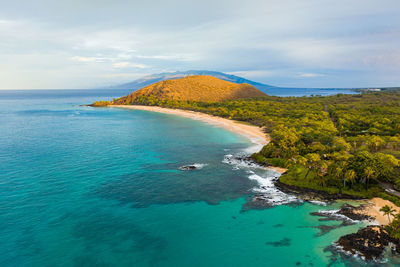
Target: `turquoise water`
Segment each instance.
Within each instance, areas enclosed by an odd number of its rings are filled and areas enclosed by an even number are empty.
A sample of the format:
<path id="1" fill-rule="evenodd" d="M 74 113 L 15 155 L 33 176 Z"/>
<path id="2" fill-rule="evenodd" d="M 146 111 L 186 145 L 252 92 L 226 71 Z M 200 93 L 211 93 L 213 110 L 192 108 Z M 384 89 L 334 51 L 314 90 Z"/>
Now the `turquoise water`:
<path id="1" fill-rule="evenodd" d="M 296 203 L 263 209 L 253 209 L 248 204 L 259 184 L 248 176 L 255 175 L 266 179 L 276 174 L 269 171 L 247 167 L 234 166 L 223 162 L 225 155 L 240 153 L 251 145 L 245 138 L 202 122 L 174 116 L 148 112 L 106 108 L 83 107 L 78 105 L 123 94 L 109 91 L 82 93 L 78 91 L 33 91 L 28 94 L 0 92 L 0 266 L 299 266 L 363 266 L 363 262 L 334 255 L 326 248 L 341 235 L 356 231 L 362 224 L 338 227 L 324 235 L 318 227 L 322 225 L 337 226 L 341 221 L 319 221 L 320 217 L 310 216 L 310 212 L 339 207 Z M 205 164 L 202 169 L 194 171 L 177 171 L 178 166 L 194 163 Z"/>

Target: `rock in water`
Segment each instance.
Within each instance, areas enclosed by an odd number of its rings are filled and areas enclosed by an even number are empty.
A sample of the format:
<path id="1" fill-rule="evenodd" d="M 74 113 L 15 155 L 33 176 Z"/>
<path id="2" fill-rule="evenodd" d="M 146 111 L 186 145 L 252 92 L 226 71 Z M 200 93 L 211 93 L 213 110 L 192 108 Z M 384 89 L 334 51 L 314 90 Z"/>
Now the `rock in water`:
<path id="1" fill-rule="evenodd" d="M 177 169 L 181 170 L 194 170 L 199 169 L 194 165 L 185 165 L 187 166 L 182 166 Z"/>
<path id="2" fill-rule="evenodd" d="M 399 241 L 389 236 L 388 232 L 384 228 L 383 226 L 369 226 L 359 230 L 357 233 L 349 234 L 341 237 L 336 243 L 340 248 L 346 252 L 350 253 L 354 255 L 358 255 L 368 260 L 377 260 L 381 256 L 384 251 L 386 247 L 392 244 L 394 245 L 392 249 L 398 253 L 400 252 L 400 245 Z"/>

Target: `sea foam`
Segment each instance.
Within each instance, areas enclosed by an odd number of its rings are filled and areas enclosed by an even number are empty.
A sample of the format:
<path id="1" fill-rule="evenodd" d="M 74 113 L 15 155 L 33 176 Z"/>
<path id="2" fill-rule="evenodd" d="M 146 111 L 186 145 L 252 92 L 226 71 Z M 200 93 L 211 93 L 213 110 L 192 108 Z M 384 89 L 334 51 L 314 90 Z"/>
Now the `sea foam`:
<path id="1" fill-rule="evenodd" d="M 245 170 L 249 174 L 248 178 L 257 182 L 258 186 L 254 187 L 251 191 L 257 194 L 257 200 L 265 201 L 265 204 L 269 206 L 282 205 L 297 202 L 299 201 L 295 196 L 289 195 L 281 191 L 276 187 L 274 182 L 279 178 L 280 174 L 277 172 L 260 165 L 254 162 L 248 158 L 250 154 L 260 150 L 263 145 L 255 145 L 257 146 L 252 146 L 236 154 L 226 154 L 222 162 L 232 165 L 234 170 Z"/>

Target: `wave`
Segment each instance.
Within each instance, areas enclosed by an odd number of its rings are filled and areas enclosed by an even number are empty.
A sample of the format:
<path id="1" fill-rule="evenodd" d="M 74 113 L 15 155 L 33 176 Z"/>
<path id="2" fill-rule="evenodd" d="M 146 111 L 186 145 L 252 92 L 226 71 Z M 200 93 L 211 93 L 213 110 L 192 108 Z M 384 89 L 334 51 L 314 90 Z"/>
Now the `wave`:
<path id="1" fill-rule="evenodd" d="M 327 206 L 328 204 L 326 202 L 315 200 L 308 200 L 306 201 L 314 205 L 323 206 Z"/>
<path id="2" fill-rule="evenodd" d="M 244 154 L 242 153 L 237 155 L 229 154 L 225 155 L 223 160 L 221 161 L 224 163 L 232 165 L 234 170 L 237 170 L 245 168 L 258 168 L 267 170 L 268 169 L 255 163 L 249 159 L 248 158 L 247 154 Z"/>
<path id="3" fill-rule="evenodd" d="M 243 152 L 249 155 L 253 154 L 254 153 L 258 152 L 263 148 L 263 144 L 260 144 L 256 142 L 256 139 L 251 139 L 251 141 L 252 141 L 254 145 L 247 148 L 243 150 Z"/>
<path id="4" fill-rule="evenodd" d="M 339 209 L 335 209 L 333 210 L 319 210 L 317 213 L 325 217 L 330 218 L 335 220 L 339 220 L 349 222 L 353 224 L 358 223 L 360 223 L 360 221 L 352 219 L 344 215 L 339 213 L 340 210 Z"/>
<path id="5" fill-rule="evenodd" d="M 254 187 L 252 190 L 256 195 L 253 199 L 253 201 L 262 201 L 264 206 L 272 206 L 288 204 L 301 201 L 294 196 L 286 194 L 275 187 L 275 181 L 277 181 L 280 175 L 278 172 L 269 169 L 265 167 L 260 165 L 249 159 L 249 155 L 252 153 L 260 150 L 260 145 L 256 145 L 246 149 L 241 152 L 237 153 L 236 155 L 230 154 L 225 155 L 222 162 L 228 164 L 232 165 L 234 170 L 246 170 L 248 174 L 248 178 L 257 182 L 258 186 Z"/>
<path id="6" fill-rule="evenodd" d="M 196 163 L 192 164 L 194 166 L 198 169 L 202 169 L 204 167 L 208 165 L 209 164 L 203 163 Z"/>

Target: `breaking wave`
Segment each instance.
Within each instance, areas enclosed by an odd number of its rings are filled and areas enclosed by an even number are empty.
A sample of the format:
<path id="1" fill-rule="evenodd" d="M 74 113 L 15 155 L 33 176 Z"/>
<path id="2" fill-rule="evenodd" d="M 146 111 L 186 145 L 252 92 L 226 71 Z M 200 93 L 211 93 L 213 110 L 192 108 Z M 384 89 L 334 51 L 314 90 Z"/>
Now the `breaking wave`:
<path id="1" fill-rule="evenodd" d="M 275 171 L 262 166 L 256 163 L 249 159 L 249 155 L 252 153 L 260 150 L 260 146 L 258 145 L 246 149 L 243 151 L 234 155 L 235 154 L 229 154 L 225 155 L 222 162 L 232 165 L 234 170 L 245 170 L 248 174 L 248 178 L 257 182 L 258 186 L 254 187 L 252 190 L 257 196 L 257 201 L 263 200 L 266 206 L 271 206 L 282 205 L 296 202 L 300 202 L 295 196 L 289 195 L 281 191 L 276 187 L 274 182 L 279 178 L 280 174 Z"/>

